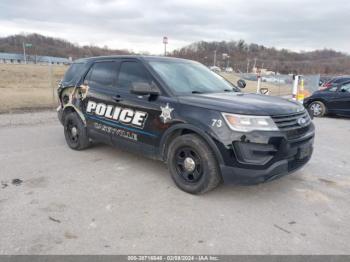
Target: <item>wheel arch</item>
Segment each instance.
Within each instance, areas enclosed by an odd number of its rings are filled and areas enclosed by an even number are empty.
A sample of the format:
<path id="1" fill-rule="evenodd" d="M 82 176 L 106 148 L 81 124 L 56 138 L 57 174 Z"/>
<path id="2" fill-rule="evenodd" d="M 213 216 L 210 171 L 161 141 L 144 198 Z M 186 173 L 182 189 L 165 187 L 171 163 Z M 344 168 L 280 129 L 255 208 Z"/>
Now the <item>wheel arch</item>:
<path id="1" fill-rule="evenodd" d="M 224 162 L 223 158 L 218 148 L 213 139 L 208 133 L 197 127 L 190 124 L 178 124 L 170 128 L 165 132 L 160 141 L 160 146 L 159 151 L 160 157 L 163 161 L 167 161 L 167 152 L 169 145 L 173 139 L 174 139 L 179 136 L 187 134 L 195 134 L 197 135 L 205 141 L 213 151 L 215 155 L 219 165 L 223 164 Z"/>
<path id="2" fill-rule="evenodd" d="M 327 101 L 326 103 L 326 100 L 321 97 L 318 97 L 310 99 L 307 103 L 307 105 L 308 107 L 311 103 L 316 102 L 321 102 L 326 105 Z"/>
<path id="3" fill-rule="evenodd" d="M 62 123 L 64 123 L 65 116 L 69 113 L 74 112 L 76 112 L 84 124 L 85 127 L 86 125 L 86 119 L 84 115 L 77 107 L 72 104 L 68 104 L 63 108 L 62 115 Z"/>

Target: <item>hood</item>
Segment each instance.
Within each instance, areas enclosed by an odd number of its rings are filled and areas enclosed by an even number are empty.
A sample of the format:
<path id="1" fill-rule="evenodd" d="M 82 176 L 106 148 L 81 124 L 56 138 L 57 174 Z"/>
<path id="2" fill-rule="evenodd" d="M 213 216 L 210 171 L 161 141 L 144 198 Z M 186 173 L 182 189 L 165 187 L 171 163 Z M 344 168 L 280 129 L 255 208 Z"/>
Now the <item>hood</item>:
<path id="1" fill-rule="evenodd" d="M 272 116 L 277 115 L 283 115 L 296 113 L 304 110 L 303 106 L 297 102 L 291 101 L 283 98 L 271 96 L 236 92 L 232 92 L 228 93 L 219 93 L 197 94 L 193 94 L 179 97 L 180 102 L 185 104 L 198 106 L 223 112 L 251 115 L 268 115 Z"/>

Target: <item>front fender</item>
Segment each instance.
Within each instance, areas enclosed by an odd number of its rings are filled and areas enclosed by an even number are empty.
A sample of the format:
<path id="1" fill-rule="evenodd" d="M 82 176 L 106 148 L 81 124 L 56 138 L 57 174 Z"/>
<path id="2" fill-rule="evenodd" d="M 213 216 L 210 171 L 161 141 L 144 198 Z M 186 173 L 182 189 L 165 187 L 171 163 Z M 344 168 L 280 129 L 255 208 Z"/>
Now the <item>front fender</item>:
<path id="1" fill-rule="evenodd" d="M 184 130 L 188 130 L 196 134 L 202 138 L 211 148 L 216 156 L 217 160 L 220 165 L 224 163 L 222 156 L 217 146 L 214 141 L 215 137 L 213 137 L 208 133 L 194 125 L 186 123 L 180 123 L 182 124 L 177 124 L 173 126 L 166 130 L 166 131 L 163 135 L 160 141 L 159 152 L 160 155 L 163 161 L 166 161 L 166 152 L 167 146 L 169 141 L 168 140 L 172 138 L 174 134 L 182 133 Z"/>
<path id="2" fill-rule="evenodd" d="M 74 105 L 70 103 L 68 103 L 60 110 L 62 110 L 61 117 L 62 118 L 61 122 L 64 123 L 64 118 L 67 113 L 72 112 L 76 112 L 81 119 L 85 127 L 87 125 L 86 120 L 86 119 L 83 113 L 79 108 Z"/>

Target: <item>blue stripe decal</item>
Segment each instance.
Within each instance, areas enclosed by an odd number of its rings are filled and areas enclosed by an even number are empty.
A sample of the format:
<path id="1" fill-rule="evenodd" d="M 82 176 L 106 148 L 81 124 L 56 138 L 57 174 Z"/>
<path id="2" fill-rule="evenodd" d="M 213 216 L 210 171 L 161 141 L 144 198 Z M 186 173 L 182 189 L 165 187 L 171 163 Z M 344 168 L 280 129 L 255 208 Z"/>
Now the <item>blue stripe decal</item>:
<path id="1" fill-rule="evenodd" d="M 103 118 L 97 117 L 99 116 L 94 116 L 87 114 L 85 114 L 86 117 L 91 119 L 99 121 L 111 126 L 117 127 L 129 130 L 129 131 L 133 131 L 133 132 L 142 134 L 154 137 L 157 137 L 158 135 L 148 132 L 134 128 L 120 124 L 118 124 L 113 121 L 108 120 Z"/>

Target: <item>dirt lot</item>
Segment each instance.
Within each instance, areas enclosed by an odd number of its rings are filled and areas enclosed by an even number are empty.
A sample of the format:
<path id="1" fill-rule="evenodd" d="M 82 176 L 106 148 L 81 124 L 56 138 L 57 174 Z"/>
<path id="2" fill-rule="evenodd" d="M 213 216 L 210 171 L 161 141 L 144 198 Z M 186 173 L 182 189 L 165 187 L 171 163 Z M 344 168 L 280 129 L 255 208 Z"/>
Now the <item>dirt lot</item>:
<path id="1" fill-rule="evenodd" d="M 0 64 L 0 89 L 1 93 L 0 100 L 0 113 L 3 112 L 14 111 L 18 109 L 46 108 L 56 106 L 57 102 L 56 94 L 54 89 L 56 89 L 57 83 L 62 77 L 68 66 L 52 66 L 52 72 L 50 72 L 50 67 L 47 65 L 22 65 Z"/>
<path id="2" fill-rule="evenodd" d="M 0 254 L 180 254 L 349 254 L 350 218 L 350 181 L 349 120 L 334 118 L 314 119 L 317 131 L 313 158 L 301 171 L 266 184 L 247 187 L 224 185 L 205 195 L 195 196 L 184 193 L 175 187 L 164 164 L 106 146 L 98 145 L 81 152 L 70 150 L 65 143 L 62 126 L 58 123 L 54 112 L 0 115 L 0 181 Z"/>

